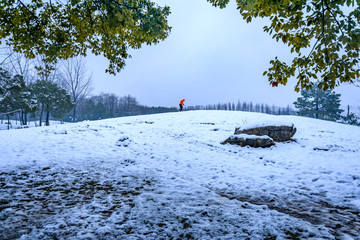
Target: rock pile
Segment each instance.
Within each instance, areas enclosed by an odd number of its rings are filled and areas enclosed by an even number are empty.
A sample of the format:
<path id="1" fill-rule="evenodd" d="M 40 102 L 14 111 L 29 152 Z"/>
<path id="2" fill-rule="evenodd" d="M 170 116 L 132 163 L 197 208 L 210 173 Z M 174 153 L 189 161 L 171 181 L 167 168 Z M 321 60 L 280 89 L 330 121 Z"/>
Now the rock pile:
<path id="1" fill-rule="evenodd" d="M 274 140 L 276 142 L 283 142 L 291 140 L 291 136 L 292 138 L 296 132 L 296 129 L 293 124 L 290 126 L 286 125 L 280 126 L 267 126 L 251 128 L 247 128 L 243 129 L 241 128 L 237 128 L 236 127 L 234 135 L 240 134 L 244 134 L 260 136 L 268 136 Z"/>
<path id="2" fill-rule="evenodd" d="M 292 123 L 278 124 L 280 123 L 263 123 L 265 124 L 247 126 L 235 129 L 234 135 L 225 140 L 222 144 L 226 144 L 228 143 L 234 145 L 256 147 L 264 147 L 262 148 L 269 147 L 275 145 L 275 142 L 282 142 L 289 141 L 293 137 L 296 132 L 296 129 Z"/>
<path id="3" fill-rule="evenodd" d="M 266 136 L 257 136 L 242 134 L 238 135 L 234 135 L 225 140 L 222 144 L 226 144 L 228 143 L 234 145 L 238 145 L 243 147 L 247 146 L 254 147 L 264 147 L 262 148 L 269 147 L 275 145 L 275 142 L 270 137 Z"/>

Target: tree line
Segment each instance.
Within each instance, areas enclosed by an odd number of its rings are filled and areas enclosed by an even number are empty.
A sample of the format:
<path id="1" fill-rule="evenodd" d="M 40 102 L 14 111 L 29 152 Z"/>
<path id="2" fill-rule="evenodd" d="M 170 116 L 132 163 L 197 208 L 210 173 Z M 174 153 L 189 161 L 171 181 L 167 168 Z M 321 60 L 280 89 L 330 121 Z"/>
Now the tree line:
<path id="1" fill-rule="evenodd" d="M 76 121 L 91 120 L 98 120 L 102 119 L 129 116 L 150 114 L 170 112 L 175 112 L 178 110 L 174 107 L 169 108 L 167 107 L 151 107 L 140 104 L 135 97 L 133 97 L 130 95 L 120 97 L 114 94 L 103 93 L 94 96 L 90 96 L 84 99 L 78 104 L 77 117 Z M 71 114 L 68 114 L 65 118 L 66 121 L 73 121 Z"/>
<path id="2" fill-rule="evenodd" d="M 97 120 L 101 119 L 128 116 L 150 114 L 156 113 L 175 112 L 179 110 L 175 107 L 150 107 L 139 104 L 135 97 L 129 95 L 121 97 L 115 95 L 115 94 L 103 93 L 98 95 L 89 97 L 83 100 L 78 106 L 77 121 L 88 120 Z M 297 111 L 293 109 L 289 104 L 287 107 L 278 107 L 274 105 L 271 106 L 267 104 L 255 104 L 251 102 L 242 102 L 238 101 L 237 103 L 223 103 L 203 105 L 189 106 L 185 107 L 185 111 L 196 110 L 218 110 L 241 111 L 255 112 L 279 115 L 296 115 Z M 67 121 L 72 121 L 70 113 L 65 119 Z"/>
<path id="3" fill-rule="evenodd" d="M 138 115 L 171 112 L 178 111 L 175 107 L 171 108 L 165 107 L 150 107 L 142 105 L 138 102 L 136 98 L 129 95 L 121 97 L 119 97 L 114 94 L 108 94 L 102 93 L 98 95 L 90 96 L 90 92 L 78 83 L 76 84 L 72 81 L 65 82 L 63 77 L 54 78 L 58 81 L 52 81 L 48 79 L 37 79 L 26 84 L 23 76 L 18 74 L 12 75 L 10 71 L 0 67 L 0 121 L 6 120 L 9 125 L 11 120 L 19 120 L 21 125 L 27 126 L 30 121 L 35 121 L 40 126 L 44 124 L 49 127 L 51 120 L 57 120 L 69 122 L 76 122 L 86 120 L 97 120 L 109 118 Z M 86 88 L 90 88 L 90 84 L 86 83 Z"/>
<path id="4" fill-rule="evenodd" d="M 246 102 L 247 101 L 241 102 L 240 100 L 236 102 L 238 103 L 233 102 L 223 103 L 213 104 L 203 105 L 189 106 L 185 109 L 188 110 L 220 110 L 237 111 L 256 112 L 269 114 L 276 115 L 296 115 L 296 110 L 295 110 L 289 105 L 286 107 L 279 107 L 274 105 L 270 105 L 266 103 L 264 103 L 258 104 L 260 103 Z"/>
<path id="5" fill-rule="evenodd" d="M 346 111 L 341 108 L 341 94 L 337 94 L 332 90 L 325 90 L 315 87 L 308 90 L 302 90 L 300 95 L 294 103 L 295 109 L 289 105 L 286 107 L 280 107 L 263 103 L 243 102 L 238 101 L 236 104 L 233 102 L 213 104 L 211 105 L 205 105 L 189 106 L 184 110 L 218 110 L 239 111 L 256 112 L 277 115 L 296 115 L 319 119 L 323 120 L 334 121 L 346 124 L 360 126 L 360 117 L 353 112 L 350 111 L 350 106 L 347 106 L 346 115 L 341 114 Z"/>

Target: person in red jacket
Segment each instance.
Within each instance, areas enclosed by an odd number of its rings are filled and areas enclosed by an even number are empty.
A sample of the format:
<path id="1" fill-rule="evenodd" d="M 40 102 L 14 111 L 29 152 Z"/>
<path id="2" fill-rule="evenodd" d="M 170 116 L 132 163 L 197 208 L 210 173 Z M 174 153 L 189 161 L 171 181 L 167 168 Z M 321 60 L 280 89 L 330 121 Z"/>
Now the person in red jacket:
<path id="1" fill-rule="evenodd" d="M 183 99 L 180 101 L 179 108 L 180 106 L 180 111 L 184 110 L 183 109 L 183 107 L 185 99 Z"/>

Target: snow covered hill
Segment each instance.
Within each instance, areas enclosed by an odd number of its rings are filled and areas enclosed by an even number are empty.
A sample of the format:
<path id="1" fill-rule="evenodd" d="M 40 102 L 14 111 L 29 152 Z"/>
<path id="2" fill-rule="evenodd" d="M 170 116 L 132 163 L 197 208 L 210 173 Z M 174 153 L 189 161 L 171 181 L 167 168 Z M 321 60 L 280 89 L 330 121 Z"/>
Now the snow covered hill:
<path id="1" fill-rule="evenodd" d="M 215 111 L 190 111 L 185 112 L 140 116 L 27 129 L 0 131 L 0 239 L 210 239 L 360 239 L 360 128 L 336 123 L 294 116 L 280 116 L 243 112 Z M 295 142 L 279 143 L 269 149 L 251 148 L 219 144 L 233 134 L 235 128 L 247 124 L 257 124 L 265 121 L 293 122 L 296 128 Z"/>

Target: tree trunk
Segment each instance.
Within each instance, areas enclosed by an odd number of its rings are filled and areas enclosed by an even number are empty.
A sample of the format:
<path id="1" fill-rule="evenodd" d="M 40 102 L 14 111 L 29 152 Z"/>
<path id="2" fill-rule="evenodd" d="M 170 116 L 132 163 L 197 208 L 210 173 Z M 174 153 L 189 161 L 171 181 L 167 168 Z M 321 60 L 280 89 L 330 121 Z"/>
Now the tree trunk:
<path id="1" fill-rule="evenodd" d="M 44 109 L 42 106 L 40 113 L 39 122 L 39 126 L 42 126 L 42 118 L 44 110 Z"/>
<path id="2" fill-rule="evenodd" d="M 318 93 L 317 93 L 315 101 L 315 118 L 318 119 L 319 117 L 319 111 L 318 113 L 319 108 Z"/>
<path id="3" fill-rule="evenodd" d="M 8 113 L 7 118 L 8 130 L 10 129 L 10 115 Z"/>
<path id="4" fill-rule="evenodd" d="M 29 114 L 25 113 L 24 116 L 24 125 L 27 125 L 28 123 L 27 115 Z"/>
<path id="5" fill-rule="evenodd" d="M 75 102 L 73 110 L 72 122 L 76 122 L 76 117 L 77 113 L 76 108 L 77 110 L 77 105 Z"/>
<path id="6" fill-rule="evenodd" d="M 49 118 L 50 114 L 50 111 L 46 111 L 46 121 L 45 126 L 50 126 Z"/>
<path id="7" fill-rule="evenodd" d="M 26 114 L 24 110 L 21 110 L 20 114 L 19 112 L 20 116 L 20 121 L 22 126 L 27 124 L 26 119 L 25 121 Z"/>
<path id="8" fill-rule="evenodd" d="M 321 98 L 321 91 L 323 91 L 317 88 L 316 91 L 316 97 L 315 101 L 316 107 L 315 105 L 316 113 L 315 115 L 316 119 L 319 119 L 319 107 L 321 101 L 322 103 Z M 321 117 L 320 119 L 323 119 L 324 117 L 322 113 L 320 116 Z"/>
<path id="9" fill-rule="evenodd" d="M 19 123 L 20 121 L 20 126 L 24 125 L 23 124 L 22 113 L 22 111 L 19 111 L 18 113 Z"/>

